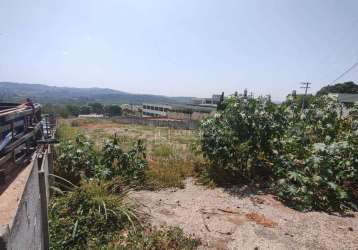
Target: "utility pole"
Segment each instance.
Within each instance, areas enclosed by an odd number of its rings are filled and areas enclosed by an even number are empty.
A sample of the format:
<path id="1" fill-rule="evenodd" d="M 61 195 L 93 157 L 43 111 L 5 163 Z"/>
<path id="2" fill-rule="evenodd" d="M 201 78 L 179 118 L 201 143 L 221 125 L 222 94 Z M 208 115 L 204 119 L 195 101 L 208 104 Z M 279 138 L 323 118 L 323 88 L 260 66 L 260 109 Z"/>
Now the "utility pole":
<path id="1" fill-rule="evenodd" d="M 302 102 L 301 113 L 304 109 L 305 101 L 305 97 L 306 99 L 308 89 L 311 88 L 308 86 L 312 84 L 308 82 L 305 82 L 300 84 L 304 86 L 299 87 L 305 89 L 305 93 L 302 99 Z"/>

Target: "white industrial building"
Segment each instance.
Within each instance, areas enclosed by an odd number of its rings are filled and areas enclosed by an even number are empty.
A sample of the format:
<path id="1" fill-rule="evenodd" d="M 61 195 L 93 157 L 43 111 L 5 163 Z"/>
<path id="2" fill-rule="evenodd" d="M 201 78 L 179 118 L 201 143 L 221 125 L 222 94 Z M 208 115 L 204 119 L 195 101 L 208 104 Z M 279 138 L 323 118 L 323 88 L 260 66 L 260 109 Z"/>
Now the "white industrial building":
<path id="1" fill-rule="evenodd" d="M 170 119 L 187 120 L 199 120 L 207 116 L 217 108 L 213 106 L 207 107 L 208 106 L 186 105 L 174 105 L 157 104 L 143 103 L 142 108 L 142 112 L 143 116 L 166 118 Z"/>

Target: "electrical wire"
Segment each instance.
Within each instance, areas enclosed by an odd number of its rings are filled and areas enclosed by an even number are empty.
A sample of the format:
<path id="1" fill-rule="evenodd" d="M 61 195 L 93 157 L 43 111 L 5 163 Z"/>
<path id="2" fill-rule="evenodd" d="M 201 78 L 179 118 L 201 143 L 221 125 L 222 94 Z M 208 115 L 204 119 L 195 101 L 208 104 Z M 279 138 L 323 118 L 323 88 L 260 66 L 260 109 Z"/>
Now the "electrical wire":
<path id="1" fill-rule="evenodd" d="M 330 85 L 334 84 L 336 81 L 340 79 L 347 74 L 357 66 L 358 66 L 358 62 L 355 63 L 349 68 L 340 75 L 334 80 L 328 85 Z"/>

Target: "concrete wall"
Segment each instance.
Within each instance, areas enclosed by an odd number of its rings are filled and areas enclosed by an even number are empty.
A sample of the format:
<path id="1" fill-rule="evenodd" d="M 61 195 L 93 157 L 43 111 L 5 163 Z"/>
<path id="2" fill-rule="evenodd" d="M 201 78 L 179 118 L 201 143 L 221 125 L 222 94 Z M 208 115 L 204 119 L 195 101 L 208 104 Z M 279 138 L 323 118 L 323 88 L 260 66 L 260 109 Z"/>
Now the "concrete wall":
<path id="1" fill-rule="evenodd" d="M 167 117 L 171 119 L 175 119 L 190 120 L 199 121 L 211 115 L 209 114 L 211 113 L 194 112 L 191 114 L 186 113 L 176 112 L 169 111 L 167 114 Z"/>
<path id="2" fill-rule="evenodd" d="M 19 196 L 19 201 L 16 205 L 14 211 L 8 211 L 13 213 L 7 224 L 0 225 L 0 249 L 48 249 L 48 231 L 47 204 L 49 193 L 48 171 L 49 167 L 49 156 L 48 158 L 49 148 L 47 148 L 41 153 L 34 156 L 30 164 L 26 166 L 13 182 L 14 187 L 9 186 L 8 189 L 13 188 L 8 191 L 11 192 L 16 191 L 20 193 L 13 194 Z M 0 196 L 6 195 L 7 190 Z M 22 181 L 17 181 L 18 178 L 22 178 Z"/>

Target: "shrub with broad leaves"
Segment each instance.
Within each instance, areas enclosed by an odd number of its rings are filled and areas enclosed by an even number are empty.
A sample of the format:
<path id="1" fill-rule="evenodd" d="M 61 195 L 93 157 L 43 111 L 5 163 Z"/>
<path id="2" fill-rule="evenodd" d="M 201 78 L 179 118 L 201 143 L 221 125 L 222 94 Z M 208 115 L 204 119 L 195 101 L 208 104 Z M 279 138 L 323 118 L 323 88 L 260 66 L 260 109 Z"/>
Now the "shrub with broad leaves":
<path id="1" fill-rule="evenodd" d="M 61 142 L 57 149 L 57 156 L 56 163 L 55 174 L 64 178 L 74 184 L 78 184 L 81 180 L 81 176 L 92 177 L 95 175 L 95 167 L 97 163 L 98 159 L 98 155 L 94 148 L 94 143 L 82 135 L 78 135 L 74 141 L 65 141 Z"/>
<path id="2" fill-rule="evenodd" d="M 211 161 L 214 170 L 224 172 L 225 175 L 231 179 L 245 178 L 250 179 L 270 174 L 272 158 L 274 156 L 275 146 L 279 137 L 283 132 L 287 124 L 285 111 L 282 107 L 262 99 L 241 99 L 232 97 L 224 102 L 224 109 L 213 116 L 203 121 L 201 125 L 201 145 L 204 156 Z"/>
<path id="3" fill-rule="evenodd" d="M 146 159 L 145 147 L 142 140 L 138 140 L 128 152 L 124 152 L 121 147 L 119 141 L 116 137 L 114 137 L 106 142 L 103 149 L 101 161 L 101 165 L 105 172 L 105 178 L 111 178 L 115 176 L 120 176 L 124 178 L 127 182 L 135 182 L 140 183 L 144 181 L 145 173 L 148 167 Z"/>
<path id="4" fill-rule="evenodd" d="M 78 135 L 74 141 L 67 141 L 61 142 L 58 148 L 58 157 L 56 163 L 55 174 L 77 185 L 81 179 L 95 178 L 104 179 L 111 179 L 119 175 L 127 183 L 131 182 L 140 183 L 144 180 L 146 170 L 148 166 L 146 159 L 145 146 L 141 140 L 138 140 L 128 151 L 124 151 L 121 147 L 119 140 L 115 137 L 112 138 L 105 143 L 102 151 L 98 152 L 94 149 L 94 142 L 82 135 Z"/>
<path id="5" fill-rule="evenodd" d="M 313 98 L 305 110 L 301 111 L 295 102 L 288 102 L 281 105 L 276 105 L 262 99 L 247 99 L 232 97 L 224 102 L 223 109 L 214 116 L 207 119 L 201 125 L 201 147 L 205 156 L 211 163 L 211 169 L 221 173 L 221 177 L 227 178 L 231 181 L 239 181 L 239 177 L 243 177 L 250 181 L 269 177 L 280 199 L 297 208 L 303 210 L 317 209 L 331 211 L 340 211 L 350 209 L 357 210 L 358 164 L 358 122 L 341 116 L 341 104 L 326 96 Z M 357 107 L 350 112 L 357 112 Z"/>

